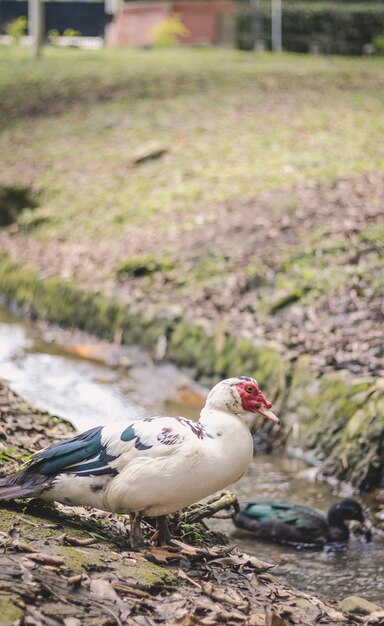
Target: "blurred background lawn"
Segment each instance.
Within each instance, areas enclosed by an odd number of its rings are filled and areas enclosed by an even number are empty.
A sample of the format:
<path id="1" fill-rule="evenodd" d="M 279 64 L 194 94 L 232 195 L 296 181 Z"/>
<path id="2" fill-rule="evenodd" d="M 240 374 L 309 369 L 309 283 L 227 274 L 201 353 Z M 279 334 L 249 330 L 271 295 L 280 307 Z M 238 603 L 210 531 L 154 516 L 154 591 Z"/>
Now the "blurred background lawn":
<path id="1" fill-rule="evenodd" d="M 1 46 L 0 50 L 1 154 L 0 185 L 30 186 L 39 193 L 39 206 L 34 213 L 35 226 L 32 234 L 38 238 L 55 237 L 75 241 L 99 237 L 115 239 L 131 224 L 144 224 L 154 213 L 164 217 L 163 228 L 168 228 L 168 217 L 177 212 L 179 219 L 190 220 L 194 210 L 237 198 L 248 198 L 277 187 L 287 189 L 302 181 L 334 181 L 341 177 L 380 169 L 384 162 L 384 101 L 383 97 L 384 67 L 382 58 L 361 58 L 326 57 L 292 54 L 254 54 L 233 50 L 176 48 L 159 50 L 107 49 L 92 52 L 73 49 L 46 48 L 42 59 L 37 63 L 30 59 L 28 50 L 15 46 Z M 136 164 L 140 153 L 162 150 L 162 157 Z"/>

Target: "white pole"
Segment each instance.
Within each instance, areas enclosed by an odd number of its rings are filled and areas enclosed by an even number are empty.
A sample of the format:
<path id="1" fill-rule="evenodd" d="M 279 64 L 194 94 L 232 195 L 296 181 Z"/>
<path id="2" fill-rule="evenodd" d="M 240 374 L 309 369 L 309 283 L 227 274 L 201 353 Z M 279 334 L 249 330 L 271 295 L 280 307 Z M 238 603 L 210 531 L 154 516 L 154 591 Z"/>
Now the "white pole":
<path id="1" fill-rule="evenodd" d="M 44 9 L 43 0 L 32 0 L 32 24 L 33 30 L 32 53 L 32 58 L 38 58 L 41 54 L 41 50 L 44 31 Z"/>
<path id="2" fill-rule="evenodd" d="M 261 0 L 250 0 L 251 26 L 251 45 L 253 50 L 259 51 L 261 48 L 261 11 Z"/>
<path id="3" fill-rule="evenodd" d="M 282 9 L 281 0 L 272 0 L 271 6 L 272 30 L 272 50 L 275 52 L 281 52 L 282 48 Z"/>
<path id="4" fill-rule="evenodd" d="M 32 37 L 34 36 L 34 1 L 36 0 L 28 0 L 28 35 Z"/>

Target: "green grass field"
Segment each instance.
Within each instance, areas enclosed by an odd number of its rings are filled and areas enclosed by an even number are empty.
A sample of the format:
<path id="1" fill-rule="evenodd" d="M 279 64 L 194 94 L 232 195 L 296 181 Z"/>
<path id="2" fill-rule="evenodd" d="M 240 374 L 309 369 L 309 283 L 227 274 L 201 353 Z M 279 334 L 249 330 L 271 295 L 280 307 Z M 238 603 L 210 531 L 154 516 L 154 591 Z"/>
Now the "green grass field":
<path id="1" fill-rule="evenodd" d="M 47 49 L 39 62 L 30 59 L 28 49 L 2 46 L 0 50 L 1 156 L 0 185 L 27 185 L 39 191 L 39 207 L 34 214 L 47 219 L 32 232 L 38 239 L 56 237 L 73 241 L 94 239 L 102 234 L 105 239 L 116 239 L 128 224 L 146 223 L 154 213 L 164 217 L 164 229 L 169 215 L 176 212 L 189 220 L 193 211 L 229 200 L 252 197 L 275 188 L 287 189 L 304 180 L 329 181 L 381 168 L 384 163 L 384 62 L 380 59 L 358 58 L 354 59 L 248 53 L 213 49 L 126 50 L 90 51 Z M 139 151 L 159 145 L 168 149 L 163 157 L 134 166 L 132 162 Z"/>

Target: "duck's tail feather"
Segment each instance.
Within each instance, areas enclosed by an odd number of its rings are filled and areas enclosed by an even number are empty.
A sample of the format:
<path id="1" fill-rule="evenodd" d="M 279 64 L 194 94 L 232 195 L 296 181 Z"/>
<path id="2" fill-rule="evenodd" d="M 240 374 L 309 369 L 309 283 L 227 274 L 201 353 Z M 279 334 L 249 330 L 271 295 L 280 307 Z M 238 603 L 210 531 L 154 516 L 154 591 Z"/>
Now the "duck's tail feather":
<path id="1" fill-rule="evenodd" d="M 33 472 L 29 472 L 25 470 L 22 470 L 10 476 L 2 478 L 0 478 L 0 500 L 9 500 L 19 498 L 31 498 L 40 496 L 42 492 L 50 488 L 54 477 Z"/>

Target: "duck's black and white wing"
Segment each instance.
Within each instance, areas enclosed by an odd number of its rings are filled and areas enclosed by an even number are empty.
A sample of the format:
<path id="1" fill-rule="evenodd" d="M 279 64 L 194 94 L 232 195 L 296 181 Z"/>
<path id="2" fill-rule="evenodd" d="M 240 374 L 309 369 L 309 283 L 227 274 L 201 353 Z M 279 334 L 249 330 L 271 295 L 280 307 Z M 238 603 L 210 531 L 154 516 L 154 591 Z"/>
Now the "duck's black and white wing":
<path id="1" fill-rule="evenodd" d="M 137 456 L 159 457 L 175 454 L 188 440 L 196 438 L 200 439 L 212 436 L 197 423 L 181 418 L 159 417 L 127 422 L 120 422 L 93 428 L 66 440 L 53 444 L 35 454 L 25 468 L 9 477 L 0 480 L 0 499 L 11 499 L 21 497 L 31 497 L 39 495 L 45 490 L 50 488 L 55 477 L 64 474 L 70 474 L 83 477 L 114 477 Z"/>

